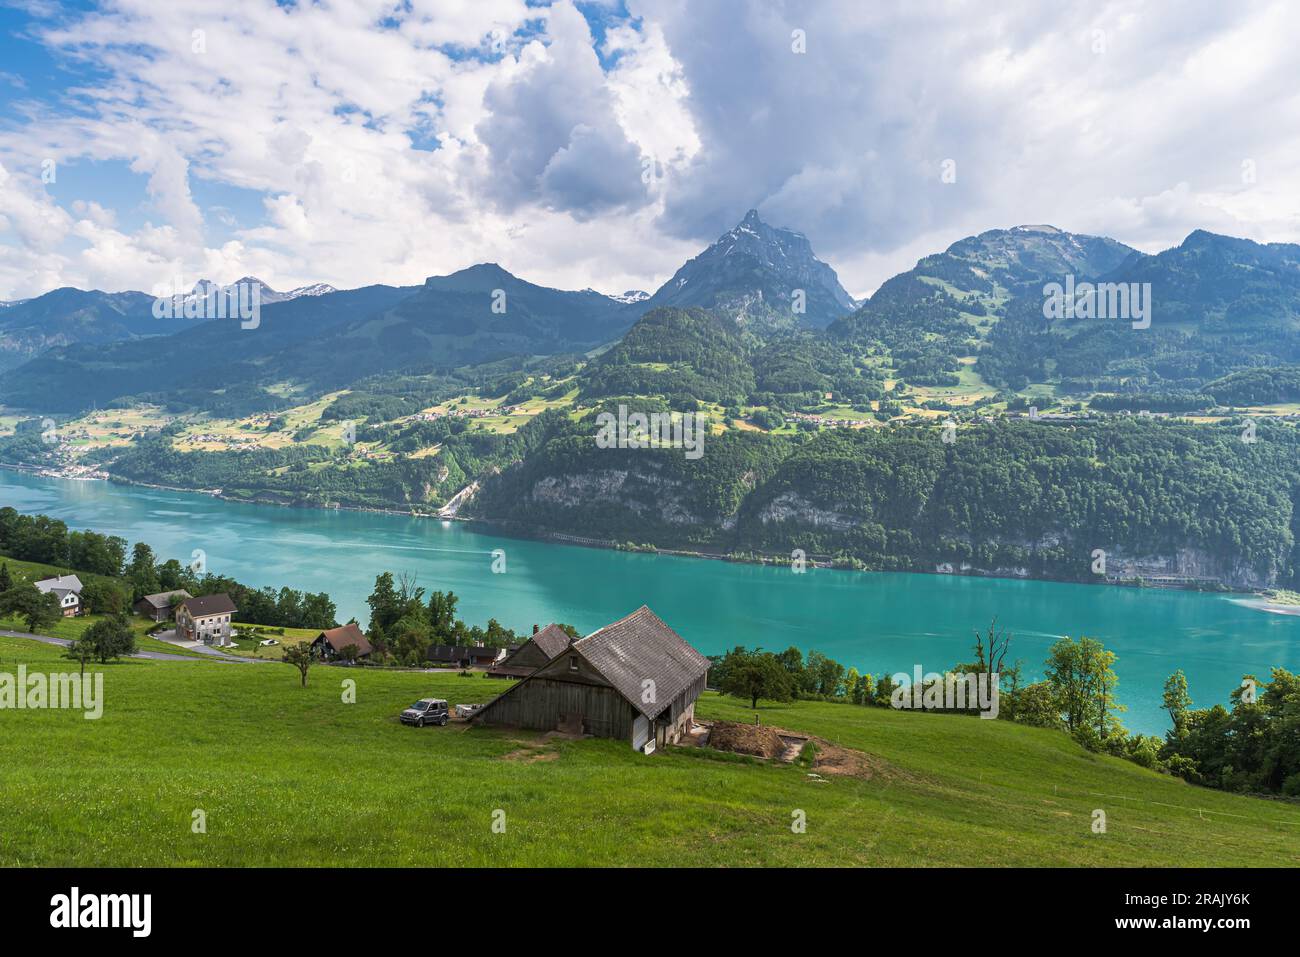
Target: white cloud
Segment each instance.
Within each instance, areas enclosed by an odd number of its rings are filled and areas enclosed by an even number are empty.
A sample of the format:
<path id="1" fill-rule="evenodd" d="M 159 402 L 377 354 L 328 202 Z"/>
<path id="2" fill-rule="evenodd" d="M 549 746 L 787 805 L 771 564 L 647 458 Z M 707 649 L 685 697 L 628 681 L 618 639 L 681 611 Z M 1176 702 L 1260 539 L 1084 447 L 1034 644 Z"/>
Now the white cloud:
<path id="1" fill-rule="evenodd" d="M 1275 2 L 1095 2 L 1053 8 L 1028 0 L 997 5 L 939 2 L 694 3 L 687 0 L 628 0 L 628 18 L 614 6 L 581 5 L 605 17 L 599 50 L 587 21 L 570 0 L 536 8 L 521 0 L 352 0 L 281 7 L 268 0 L 215 7 L 205 0 L 118 0 L 91 13 L 45 15 L 30 28 L 72 72 L 86 68 L 86 82 L 69 93 L 42 89 L 40 77 L 22 77 L 25 117 L 0 126 L 0 158 L 10 175 L 0 187 L 0 299 L 36 294 L 57 285 L 151 288 L 181 265 L 189 276 L 227 281 L 252 272 L 281 288 L 322 280 L 341 286 L 414 282 L 481 261 L 498 261 L 524 278 L 561 287 L 651 288 L 755 205 L 772 222 L 802 230 L 856 295 L 961 236 L 1031 221 L 1110 235 L 1150 251 L 1177 243 L 1195 227 L 1270 240 L 1300 240 L 1300 91 L 1290 42 L 1300 27 L 1300 7 Z M 63 175 L 109 162 L 137 171 L 145 203 L 102 181 Z M 199 181 L 260 193 L 261 210 L 205 200 Z M 61 164 L 58 190 L 39 182 L 40 161 L 49 156 Z M 805 31 L 807 53 L 790 49 L 794 29 Z M 945 160 L 955 161 L 956 183 L 939 179 Z"/>
<path id="2" fill-rule="evenodd" d="M 658 186 L 697 154 L 701 146 L 688 105 L 690 91 L 679 65 L 673 58 L 659 25 L 650 20 L 637 29 L 627 25 L 608 30 L 603 53 L 614 60 L 605 81 L 614 99 L 614 110 L 626 136 L 635 143 L 654 174 L 650 186 Z"/>
<path id="3" fill-rule="evenodd" d="M 703 145 L 697 160 L 673 183 L 661 226 L 673 235 L 701 237 L 717 233 L 753 204 L 770 220 L 802 229 L 855 292 L 867 291 L 914 259 L 920 236 L 934 241 L 922 254 L 982 229 L 1039 222 L 1104 233 L 1149 248 L 1170 247 L 1198 226 L 1274 240 L 1300 240 L 1300 104 L 1291 41 L 1300 26 L 1300 9 L 1281 3 L 1100 3 L 1048 7 L 1034 2 L 988 5 L 935 3 L 699 5 L 679 0 L 632 0 L 632 12 L 658 23 L 691 91 L 690 106 Z M 1239 174 L 1245 156 L 1258 159 L 1259 183 L 1245 188 Z M 805 31 L 807 53 L 791 51 L 794 29 Z M 944 160 L 955 162 L 956 182 L 939 179 Z"/>
<path id="4" fill-rule="evenodd" d="M 475 130 L 478 140 L 487 148 L 484 189 L 504 210 L 513 211 L 528 203 L 571 212 L 580 220 L 604 212 L 626 211 L 647 201 L 638 149 L 627 137 L 615 113 L 615 100 L 595 52 L 586 19 L 569 3 L 561 2 L 552 7 L 547 22 L 548 44 L 535 40 L 522 50 L 517 67 L 490 83 L 484 98 L 486 114 Z"/>

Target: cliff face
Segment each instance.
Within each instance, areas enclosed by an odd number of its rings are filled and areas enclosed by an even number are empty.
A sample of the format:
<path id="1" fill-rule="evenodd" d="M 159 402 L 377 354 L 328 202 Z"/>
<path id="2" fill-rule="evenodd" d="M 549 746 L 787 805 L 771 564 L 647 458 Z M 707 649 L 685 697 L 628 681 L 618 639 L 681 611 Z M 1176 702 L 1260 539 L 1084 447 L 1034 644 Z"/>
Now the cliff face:
<path id="1" fill-rule="evenodd" d="M 817 557 L 844 553 L 880 570 L 920 570 L 938 573 L 1030 578 L 1041 577 L 1087 581 L 1094 579 L 1090 546 L 1071 543 L 1067 534 L 1055 533 L 1033 542 L 1012 536 L 993 536 L 977 541 L 939 538 L 917 542 L 910 553 L 889 552 L 889 543 L 914 538 L 909 530 L 885 528 L 871 516 L 854 515 L 849 509 L 818 506 L 797 493 L 786 491 L 759 505 L 744 496 L 736 509 L 714 513 L 691 502 L 685 484 L 634 469 L 606 469 L 538 477 L 527 491 L 524 525 L 530 530 L 671 547 L 696 546 L 719 551 L 757 551 L 783 556 L 798 547 Z M 1161 580 L 1176 585 L 1219 585 L 1247 591 L 1278 586 L 1280 568 L 1275 563 L 1261 570 L 1239 556 L 1188 546 L 1161 551 L 1108 550 L 1105 578 L 1112 581 Z M 518 514 L 497 514 L 475 502 L 473 512 L 479 518 L 520 523 Z M 600 517 L 599 527 L 592 527 L 592 517 Z"/>
<path id="2" fill-rule="evenodd" d="M 1278 569 L 1262 571 L 1232 555 L 1211 553 L 1201 548 L 1183 547 L 1166 553 L 1141 556 L 1107 555 L 1107 575 L 1112 578 L 1127 579 L 1187 579 L 1191 583 L 1205 581 L 1223 584 L 1231 587 L 1250 590 L 1271 587 L 1277 584 Z"/>
<path id="3" fill-rule="evenodd" d="M 594 472 L 544 477 L 535 482 L 531 491 L 532 501 L 563 510 L 578 510 L 594 507 L 614 509 L 636 516 L 638 520 L 672 526 L 709 527 L 712 518 L 688 507 L 681 483 L 656 474 L 642 474 L 628 469 L 605 469 Z"/>
<path id="4" fill-rule="evenodd" d="M 1076 457 L 1063 445 L 1035 458 L 1015 446 L 1025 428 L 1017 425 L 954 449 L 923 433 L 894 435 L 826 435 L 783 443 L 742 434 L 714 436 L 700 461 L 686 460 L 680 450 L 601 450 L 579 435 L 542 446 L 520 463 L 487 480 L 470 508 L 473 515 L 538 531 L 606 541 L 649 543 L 663 547 L 784 555 L 797 548 L 814 557 L 848 556 L 870 568 L 1080 580 L 1170 579 L 1170 584 L 1219 584 L 1243 590 L 1291 585 L 1295 504 L 1264 471 L 1239 470 L 1232 493 L 1199 475 L 1189 464 L 1185 474 L 1162 473 L 1128 448 L 1101 449 L 1097 431 L 1079 439 L 1085 453 Z M 1145 482 L 1136 508 L 1119 491 L 1134 487 L 1135 475 Z M 1104 573 L 1093 568 L 1096 549 L 1107 552 Z M 1051 438 L 1076 441 L 1058 430 Z"/>
<path id="5" fill-rule="evenodd" d="M 796 492 L 788 491 L 782 493 L 756 511 L 756 519 L 764 525 L 789 523 L 799 526 L 837 531 L 850 531 L 860 523 L 853 515 L 832 509 L 817 507 Z"/>

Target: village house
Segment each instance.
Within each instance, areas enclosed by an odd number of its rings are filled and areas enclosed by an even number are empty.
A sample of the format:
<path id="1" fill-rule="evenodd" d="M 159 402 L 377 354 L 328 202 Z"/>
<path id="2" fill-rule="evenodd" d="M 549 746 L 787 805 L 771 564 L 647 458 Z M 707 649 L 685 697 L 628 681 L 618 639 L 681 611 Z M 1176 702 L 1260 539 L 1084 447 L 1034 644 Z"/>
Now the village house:
<path id="1" fill-rule="evenodd" d="M 320 660 L 329 661 L 340 658 L 344 649 L 350 646 L 356 647 L 356 659 L 368 657 L 373 651 L 373 647 L 366 636 L 354 621 L 337 628 L 322 631 L 312 642 L 311 649 Z"/>
<path id="2" fill-rule="evenodd" d="M 209 645 L 227 646 L 231 645 L 232 619 L 238 608 L 226 593 L 187 598 L 176 606 L 175 615 L 177 636 L 186 641 L 199 641 Z"/>
<path id="3" fill-rule="evenodd" d="M 174 616 L 173 606 L 174 598 L 187 599 L 191 597 L 187 591 L 182 589 L 148 595 L 137 601 L 133 607 L 136 613 L 158 622 L 169 620 Z"/>
<path id="4" fill-rule="evenodd" d="M 527 677 L 550 661 L 567 648 L 573 639 L 557 625 L 552 623 L 534 634 L 523 644 L 489 668 L 487 674 L 492 677 L 509 678 L 520 678 Z"/>
<path id="5" fill-rule="evenodd" d="M 465 668 L 479 667 L 488 668 L 506 656 L 506 649 L 496 647 L 474 646 L 431 645 L 426 655 L 427 660 L 436 664 Z"/>
<path id="6" fill-rule="evenodd" d="M 478 724 L 519 727 L 542 731 L 557 730 L 623 740 L 639 750 L 676 742 L 692 727 L 695 701 L 704 689 L 710 662 L 644 605 L 630 615 L 570 644 L 558 655 L 479 710 L 471 719 Z"/>
<path id="7" fill-rule="evenodd" d="M 81 614 L 82 608 L 80 595 L 84 587 L 77 576 L 69 574 L 41 580 L 34 583 L 36 588 L 43 593 L 52 593 L 58 597 L 63 617 L 73 617 Z"/>

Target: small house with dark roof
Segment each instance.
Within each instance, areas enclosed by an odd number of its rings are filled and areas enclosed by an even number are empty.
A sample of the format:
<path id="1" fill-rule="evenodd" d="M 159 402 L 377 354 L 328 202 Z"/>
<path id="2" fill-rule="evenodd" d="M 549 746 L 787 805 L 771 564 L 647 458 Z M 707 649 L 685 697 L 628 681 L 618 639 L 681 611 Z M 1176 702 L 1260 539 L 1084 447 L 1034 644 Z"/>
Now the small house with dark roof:
<path id="1" fill-rule="evenodd" d="M 505 649 L 497 647 L 479 646 L 456 646 L 435 644 L 430 646 L 426 654 L 426 660 L 438 664 L 464 668 L 479 667 L 488 668 L 505 656 Z"/>
<path id="2" fill-rule="evenodd" d="M 337 628 L 322 631 L 312 643 L 311 648 L 321 660 L 334 660 L 340 657 L 345 648 L 352 646 L 357 649 L 355 659 L 366 658 L 372 653 L 373 647 L 356 622 L 351 623 Z"/>
<path id="3" fill-rule="evenodd" d="M 227 646 L 231 644 L 232 622 L 237 609 L 230 597 L 224 593 L 187 598 L 176 606 L 177 635 L 184 641 L 199 641 L 209 645 Z"/>
<path id="4" fill-rule="evenodd" d="M 552 623 L 530 637 L 526 642 L 488 669 L 487 674 L 492 677 L 511 678 L 521 678 L 526 677 L 549 662 L 569 646 L 573 639 L 557 625 Z"/>
<path id="5" fill-rule="evenodd" d="M 675 742 L 692 727 L 695 700 L 703 692 L 710 662 L 644 605 L 630 615 L 566 646 L 558 655 L 479 710 L 471 719 L 478 724 L 528 728 L 541 731 L 558 730 L 624 740 L 639 750 L 652 741 L 657 745 Z"/>
<path id="6" fill-rule="evenodd" d="M 82 608 L 80 595 L 84 587 L 76 575 L 68 574 L 37 581 L 33 584 L 41 593 L 54 594 L 58 599 L 63 617 L 73 617 L 81 614 Z"/>
<path id="7" fill-rule="evenodd" d="M 192 597 L 187 591 L 181 589 L 144 596 L 133 607 L 137 614 L 151 619 L 157 622 L 161 622 L 172 618 L 174 614 L 174 597 L 182 600 Z"/>

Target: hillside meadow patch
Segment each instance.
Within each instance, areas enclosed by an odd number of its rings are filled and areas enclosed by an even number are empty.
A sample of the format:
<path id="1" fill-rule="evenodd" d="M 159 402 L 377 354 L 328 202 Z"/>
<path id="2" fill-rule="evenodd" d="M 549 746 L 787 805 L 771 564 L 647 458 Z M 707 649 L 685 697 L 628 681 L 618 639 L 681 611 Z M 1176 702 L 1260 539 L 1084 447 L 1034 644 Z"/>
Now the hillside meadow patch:
<path id="1" fill-rule="evenodd" d="M 998 722 L 809 702 L 760 707 L 760 720 L 874 756 L 902 773 L 872 777 L 811 775 L 803 766 L 700 758 L 697 748 L 664 748 L 649 757 L 611 740 L 553 738 L 522 742 L 517 734 L 478 727 L 410 728 L 398 723 L 397 712 L 418 698 L 437 695 L 453 703 L 481 702 L 507 685 L 460 675 L 317 666 L 304 689 L 287 666 L 130 660 L 103 666 L 105 707 L 100 721 L 57 711 L 0 712 L 0 864 L 56 866 L 380 866 L 609 866 L 1210 865 L 1300 865 L 1300 806 L 1204 790 L 1123 761 L 1086 753 L 1063 734 Z M 59 650 L 29 640 L 0 638 L 0 668 L 67 670 Z M 699 717 L 753 722 L 747 703 L 707 693 L 698 702 Z M 1099 835 L 1090 826 L 1095 809 L 1105 808 L 1110 826 Z M 348 681 L 355 682 L 355 704 L 343 702 Z M 802 833 L 791 829 L 799 814 L 807 823 Z"/>

